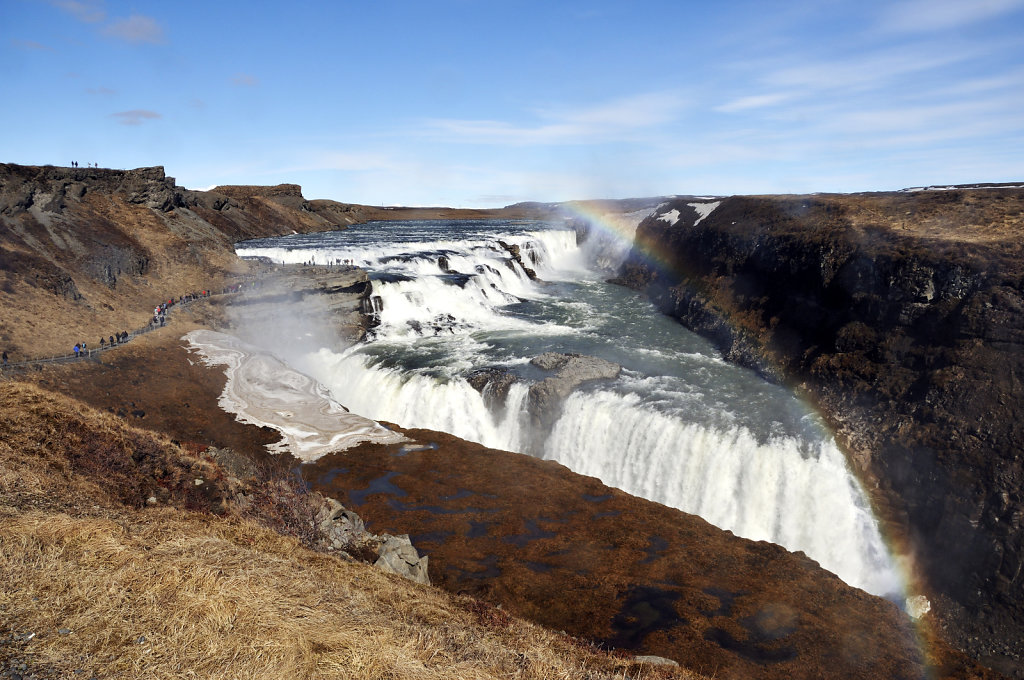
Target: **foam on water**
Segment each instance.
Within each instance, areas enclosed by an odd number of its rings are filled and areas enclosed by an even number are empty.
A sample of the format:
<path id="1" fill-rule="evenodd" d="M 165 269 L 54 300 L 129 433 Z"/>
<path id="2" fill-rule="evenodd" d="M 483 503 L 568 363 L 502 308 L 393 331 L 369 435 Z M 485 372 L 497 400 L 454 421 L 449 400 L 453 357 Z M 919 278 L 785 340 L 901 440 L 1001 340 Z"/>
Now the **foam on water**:
<path id="1" fill-rule="evenodd" d="M 807 409 L 777 386 L 769 386 L 751 372 L 726 363 L 699 339 L 588 271 L 573 231 L 532 225 L 409 223 L 313 237 L 292 237 L 241 246 L 238 254 L 265 256 L 283 262 L 351 260 L 370 271 L 380 322 L 369 342 L 341 352 L 325 349 L 295 359 L 297 366 L 323 383 L 337 400 L 365 417 L 448 432 L 491 447 L 542 455 L 629 492 L 697 515 L 747 538 L 773 541 L 793 550 L 801 550 L 851 584 L 883 596 L 900 592 L 900 584 L 867 503 L 841 452 Z M 624 365 L 620 379 L 583 387 L 569 396 L 550 432 L 530 432 L 528 384 L 546 376 L 528 363 L 529 358 L 548 350 L 589 353 Z M 494 403 L 471 386 L 465 377 L 472 369 L 496 367 L 519 375 L 502 404 Z M 543 280 L 533 282 L 500 242 L 518 247 L 521 261 Z"/>

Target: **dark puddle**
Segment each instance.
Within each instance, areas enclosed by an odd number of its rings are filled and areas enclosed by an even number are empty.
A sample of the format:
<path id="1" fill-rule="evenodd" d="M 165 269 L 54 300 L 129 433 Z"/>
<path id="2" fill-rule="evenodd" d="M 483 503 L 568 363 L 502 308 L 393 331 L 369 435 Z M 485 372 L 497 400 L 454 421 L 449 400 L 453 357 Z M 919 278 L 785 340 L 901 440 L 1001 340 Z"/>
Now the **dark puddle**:
<path id="1" fill-rule="evenodd" d="M 531 541 L 555 537 L 557 533 L 541 529 L 538 525 L 537 520 L 527 519 L 523 521 L 527 529 L 526 533 L 506 536 L 502 539 L 504 542 L 513 544 L 521 548 L 525 547 Z M 538 518 L 543 521 L 552 521 L 542 518 Z"/>
<path id="2" fill-rule="evenodd" d="M 669 543 L 663 538 L 656 536 L 649 536 L 649 544 L 645 551 L 647 557 L 639 562 L 642 564 L 647 564 L 653 562 L 660 557 L 662 552 L 669 548 Z"/>
<path id="3" fill-rule="evenodd" d="M 325 486 L 331 484 L 337 476 L 347 474 L 349 473 L 349 469 L 343 467 L 341 468 L 334 468 L 324 474 L 318 479 L 318 483 Z"/>
<path id="4" fill-rule="evenodd" d="M 454 494 L 439 497 L 439 500 L 447 502 L 450 501 L 457 500 L 475 495 L 473 492 L 467 489 L 460 489 Z"/>
<path id="5" fill-rule="evenodd" d="M 420 549 L 421 544 L 426 543 L 444 544 L 450 538 L 455 534 L 451 531 L 437 531 L 411 535 L 410 539 L 414 546 Z"/>
<path id="6" fill-rule="evenodd" d="M 494 523 L 489 522 L 475 521 L 469 521 L 470 529 L 465 536 L 468 538 L 479 538 L 487 535 L 489 531 L 489 527 Z"/>
<path id="7" fill-rule="evenodd" d="M 545 573 L 549 572 L 553 569 L 553 565 L 541 562 L 525 561 L 524 560 L 524 564 L 532 571 L 536 573 Z"/>
<path id="8" fill-rule="evenodd" d="M 607 642 L 614 647 L 626 649 L 638 649 L 648 635 L 658 630 L 668 630 L 680 625 L 687 625 L 687 621 L 675 611 L 674 603 L 679 599 L 680 594 L 648 586 L 638 586 L 629 591 L 621 610 L 614 618 L 611 625 L 615 634 Z"/>
<path id="9" fill-rule="evenodd" d="M 712 610 L 700 610 L 702 614 L 709 617 L 722 616 L 731 616 L 732 607 L 737 597 L 747 594 L 745 590 L 734 593 L 727 590 L 715 587 L 708 587 L 703 589 L 703 592 L 719 599 L 719 608 Z"/>
<path id="10" fill-rule="evenodd" d="M 592 519 L 599 519 L 609 517 L 617 517 L 621 515 L 621 511 L 610 511 L 608 512 L 596 513 L 592 515 Z"/>
<path id="11" fill-rule="evenodd" d="M 482 571 L 472 571 L 452 566 L 450 570 L 458 573 L 458 578 L 480 579 L 499 578 L 502 574 L 501 570 L 496 566 L 500 557 L 496 555 L 491 555 L 487 557 L 477 561 L 476 564 L 482 567 Z"/>
<path id="12" fill-rule="evenodd" d="M 704 635 L 705 639 L 715 642 L 725 649 L 732 651 L 749 660 L 761 663 L 776 663 L 794 659 L 797 655 L 795 648 L 788 646 L 777 646 L 771 644 L 794 633 L 798 628 L 794 625 L 797 617 L 792 612 L 767 610 L 762 610 L 756 614 L 739 620 L 740 625 L 747 631 L 747 640 L 738 640 L 729 632 L 719 628 L 709 628 Z"/>
<path id="13" fill-rule="evenodd" d="M 391 471 L 383 476 L 370 481 L 369 485 L 364 490 L 349 490 L 348 495 L 350 503 L 358 506 L 365 504 L 367 497 L 378 493 L 403 497 L 407 495 L 405 491 L 392 483 L 391 479 L 400 473 L 396 471 Z"/>
<path id="14" fill-rule="evenodd" d="M 414 505 L 405 503 L 397 499 L 389 499 L 388 504 L 391 508 L 402 512 L 425 511 L 438 515 L 497 513 L 500 509 L 471 507 L 456 509 L 446 508 L 441 506 L 431 505 Z"/>

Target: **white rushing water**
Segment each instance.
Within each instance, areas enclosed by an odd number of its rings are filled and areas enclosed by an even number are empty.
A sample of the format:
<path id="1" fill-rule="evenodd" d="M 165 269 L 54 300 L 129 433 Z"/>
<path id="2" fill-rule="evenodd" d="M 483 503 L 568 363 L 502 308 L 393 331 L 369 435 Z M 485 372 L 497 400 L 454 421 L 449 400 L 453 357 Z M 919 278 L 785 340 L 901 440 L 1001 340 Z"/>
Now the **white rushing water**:
<path id="1" fill-rule="evenodd" d="M 715 525 L 751 539 L 768 540 L 804 552 L 851 584 L 880 595 L 898 595 L 900 584 L 867 503 L 841 452 L 810 410 L 782 388 L 767 383 L 750 371 L 725 363 L 706 342 L 660 314 L 633 292 L 605 283 L 588 268 L 573 231 L 531 223 L 473 223 L 413 222 L 368 224 L 342 232 L 270 239 L 238 245 L 239 255 L 268 257 L 279 262 L 351 262 L 370 271 L 379 323 L 367 341 L 343 351 L 326 348 L 311 354 L 289 356 L 286 348 L 272 348 L 329 389 L 333 397 L 356 414 L 409 426 L 440 430 L 493 447 L 550 458 L 628 492 L 702 516 Z M 566 399 L 550 431 L 532 432 L 528 410 L 528 385 L 549 376 L 528 361 L 546 351 L 593 355 L 623 365 L 619 379 L 584 384 Z M 480 368 L 511 372 L 517 379 L 501 399 L 486 398 L 466 379 Z M 533 281 L 510 253 L 517 249 L 524 265 L 535 270 L 541 281 Z"/>

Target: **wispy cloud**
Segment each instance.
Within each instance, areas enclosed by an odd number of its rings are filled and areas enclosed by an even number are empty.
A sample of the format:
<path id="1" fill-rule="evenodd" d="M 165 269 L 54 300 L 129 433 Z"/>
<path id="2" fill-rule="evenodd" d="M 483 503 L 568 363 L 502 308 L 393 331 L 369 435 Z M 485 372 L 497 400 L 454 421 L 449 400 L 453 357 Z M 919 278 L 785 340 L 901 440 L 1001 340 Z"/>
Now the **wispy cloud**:
<path id="1" fill-rule="evenodd" d="M 116 90 L 102 86 L 94 88 L 91 87 L 84 90 L 89 94 L 104 96 L 112 96 L 118 93 Z"/>
<path id="2" fill-rule="evenodd" d="M 117 119 L 122 125 L 135 126 L 141 125 L 144 122 L 162 118 L 161 114 L 149 110 L 135 109 L 111 114 L 111 117 Z"/>
<path id="3" fill-rule="evenodd" d="M 577 109 L 544 108 L 534 112 L 540 121 L 532 125 L 495 120 L 436 119 L 428 122 L 428 129 L 458 141 L 484 143 L 522 145 L 596 143 L 625 139 L 631 133 L 665 124 L 675 120 L 686 107 L 686 99 L 675 93 L 649 93 Z"/>
<path id="4" fill-rule="evenodd" d="M 51 0 L 51 4 L 71 14 L 81 21 L 88 23 L 99 23 L 106 19 L 106 13 L 103 0 Z"/>
<path id="5" fill-rule="evenodd" d="M 909 0 L 887 7 L 880 16 L 880 28 L 885 31 L 922 33 L 963 27 L 967 25 L 989 20 L 1024 8 L 1024 0 L 972 0 L 968 2 L 961 0 Z"/>
<path id="6" fill-rule="evenodd" d="M 283 169 L 287 172 L 324 171 L 373 171 L 377 170 L 394 171 L 407 169 L 408 164 L 397 160 L 387 153 L 373 151 L 357 152 L 319 151 L 300 154 L 299 159 L 293 164 Z"/>
<path id="7" fill-rule="evenodd" d="M 19 49 L 38 51 L 54 51 L 52 47 L 37 42 L 29 40 L 12 39 L 10 41 L 11 45 Z"/>
<path id="8" fill-rule="evenodd" d="M 238 73 L 231 77 L 231 81 L 235 86 L 250 87 L 254 87 L 258 86 L 260 82 L 259 79 L 252 75 L 245 73 Z"/>
<path id="9" fill-rule="evenodd" d="M 736 99 L 715 108 L 717 111 L 730 113 L 770 107 L 778 105 L 792 98 L 793 95 L 789 93 L 773 93 L 769 94 L 757 95 L 743 97 Z"/>
<path id="10" fill-rule="evenodd" d="M 873 89 L 892 82 L 902 77 L 949 66 L 977 56 L 976 50 L 937 50 L 919 45 L 880 50 L 870 53 L 859 53 L 844 59 L 822 60 L 807 59 L 798 64 L 784 66 L 766 74 L 763 79 L 767 85 L 797 91 L 845 91 Z"/>
<path id="11" fill-rule="evenodd" d="M 127 18 L 117 20 L 105 27 L 102 32 L 105 36 L 111 37 L 135 44 L 147 43 L 152 44 L 163 44 L 165 41 L 163 29 L 155 19 L 146 15 L 132 14 Z"/>

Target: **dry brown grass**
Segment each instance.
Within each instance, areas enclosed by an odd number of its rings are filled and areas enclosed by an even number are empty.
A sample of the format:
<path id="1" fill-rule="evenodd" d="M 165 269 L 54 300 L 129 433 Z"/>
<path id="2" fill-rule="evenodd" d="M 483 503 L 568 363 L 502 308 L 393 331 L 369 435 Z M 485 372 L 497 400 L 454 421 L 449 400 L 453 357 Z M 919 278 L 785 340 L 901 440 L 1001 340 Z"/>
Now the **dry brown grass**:
<path id="1" fill-rule="evenodd" d="M 385 574 L 372 566 L 310 551 L 297 541 L 230 512 L 218 515 L 162 506 L 136 508 L 122 497 L 123 484 L 107 484 L 74 467 L 76 439 L 65 432 L 90 432 L 128 451 L 138 443 L 118 419 L 32 387 L 8 382 L 0 401 L 0 609 L 6 632 L 36 633 L 19 654 L 63 677 L 146 678 L 482 678 L 564 679 L 693 677 L 682 671 L 651 667 L 593 649 L 569 637 L 519 620 L 468 598 L 459 598 Z"/>

